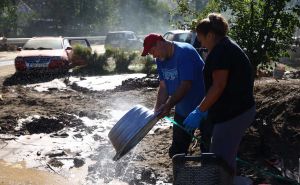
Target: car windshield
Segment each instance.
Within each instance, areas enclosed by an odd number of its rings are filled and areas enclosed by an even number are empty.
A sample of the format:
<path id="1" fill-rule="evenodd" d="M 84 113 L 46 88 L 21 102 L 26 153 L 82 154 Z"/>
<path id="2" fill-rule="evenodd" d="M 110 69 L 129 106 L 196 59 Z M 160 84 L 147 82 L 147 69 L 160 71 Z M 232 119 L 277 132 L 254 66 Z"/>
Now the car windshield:
<path id="1" fill-rule="evenodd" d="M 181 34 L 176 34 L 174 40 L 175 41 L 182 42 L 186 42 L 191 43 L 191 37 L 192 37 L 191 33 L 179 33 Z"/>
<path id="2" fill-rule="evenodd" d="M 86 44 L 88 43 L 84 40 L 70 40 L 71 47 L 72 46 L 76 46 L 77 45 L 85 47 L 90 47 Z"/>
<path id="3" fill-rule="evenodd" d="M 111 33 L 107 35 L 107 40 L 110 40 L 108 41 L 113 40 L 118 40 L 123 39 L 125 34 L 123 33 Z"/>
<path id="4" fill-rule="evenodd" d="M 135 39 L 134 35 L 130 33 L 126 33 L 128 34 L 125 34 L 126 38 L 131 39 Z"/>
<path id="5" fill-rule="evenodd" d="M 63 48 L 62 44 L 61 39 L 32 39 L 28 41 L 27 42 L 24 46 L 23 49 L 28 50 L 48 50 L 57 49 L 61 49 Z"/>

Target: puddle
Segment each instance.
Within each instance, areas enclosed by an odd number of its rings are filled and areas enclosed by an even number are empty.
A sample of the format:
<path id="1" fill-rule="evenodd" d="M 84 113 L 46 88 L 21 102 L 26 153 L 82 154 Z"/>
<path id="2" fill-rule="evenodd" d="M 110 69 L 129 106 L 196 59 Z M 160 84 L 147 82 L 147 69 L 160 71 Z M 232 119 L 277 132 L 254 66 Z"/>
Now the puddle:
<path id="1" fill-rule="evenodd" d="M 81 88 L 86 89 L 90 91 L 99 91 L 110 90 L 115 88 L 118 86 L 122 85 L 122 81 L 126 80 L 130 78 L 141 78 L 146 76 L 146 74 L 142 74 L 136 73 L 137 74 L 133 74 L 113 75 L 109 76 L 89 77 L 84 77 L 80 78 L 72 77 L 69 78 L 70 84 L 77 86 Z"/>
<path id="2" fill-rule="evenodd" d="M 145 184 L 163 184 L 158 181 L 166 179 L 157 179 L 159 174 L 154 171 L 151 167 L 136 167 L 135 162 L 137 161 L 136 157 L 135 149 L 121 160 L 117 162 L 112 160 L 115 151 L 108 138 L 108 133 L 115 123 L 132 107 L 137 104 L 146 104 L 148 100 L 149 91 L 138 91 L 132 90 L 130 93 L 121 91 L 109 96 L 110 100 L 105 100 L 104 103 L 109 103 L 108 107 L 100 107 L 98 113 L 106 116 L 99 119 L 90 119 L 93 118 L 100 118 L 96 116 L 91 117 L 86 114 L 79 115 L 67 114 L 61 114 L 54 116 L 36 115 L 32 115 L 18 120 L 15 129 L 19 134 L 4 140 L 0 140 L 0 159 L 14 163 L 21 161 L 26 161 L 22 168 L 33 168 L 37 170 L 45 170 L 47 174 L 54 174 L 66 181 L 60 184 L 64 184 L 79 184 L 92 185 L 97 184 L 102 185 Z M 163 129 L 164 124 L 159 124 L 148 134 L 153 134 L 158 130 Z M 79 83 L 88 79 L 91 83 L 97 80 L 87 77 L 79 79 Z M 118 79 L 118 75 L 114 75 L 114 81 L 118 81 L 122 82 L 122 79 Z M 105 83 L 109 83 L 110 79 L 106 79 Z M 45 184 L 43 181 L 36 184 Z M 150 101 L 148 106 L 153 105 Z M 3 133 L 0 137 L 5 137 Z M 17 181 L 16 184 L 22 184 Z M 133 78 L 129 74 L 128 77 Z M 12 184 L 16 181 L 12 181 Z M 62 122 L 63 128 L 61 126 Z"/>
<path id="3" fill-rule="evenodd" d="M 71 85 L 72 88 L 76 90 L 83 91 L 85 90 L 90 91 L 102 91 L 115 89 L 118 86 L 122 85 L 122 81 L 123 82 L 129 79 L 139 79 L 147 76 L 144 74 L 140 73 L 137 73 L 133 74 L 111 75 L 106 76 L 84 77 L 76 77 L 72 76 L 66 79 L 55 79 L 49 82 L 37 83 L 24 86 L 30 88 L 38 92 L 45 92 L 53 90 L 64 91 L 68 89 L 66 85 Z"/>
<path id="4" fill-rule="evenodd" d="M 22 185 L 42 185 L 40 184 L 47 185 L 68 185 L 79 184 L 74 181 L 70 181 L 59 175 L 44 171 L 41 171 L 36 169 L 26 168 L 25 162 L 17 163 L 8 163 L 2 160 L 0 162 L 0 185 L 17 185 L 15 184 Z"/>
<path id="5" fill-rule="evenodd" d="M 24 87 L 29 87 L 34 89 L 35 91 L 40 92 L 45 92 L 51 90 L 58 90 L 63 91 L 61 90 L 66 90 L 66 86 L 67 87 L 63 80 L 64 79 L 55 79 L 49 82 L 40 83 L 28 85 Z"/>
<path id="6" fill-rule="evenodd" d="M 87 184 L 86 179 L 88 176 L 89 170 L 89 166 L 93 165 L 96 161 L 100 160 L 105 164 L 106 159 L 112 162 L 112 156 L 108 155 L 108 153 L 101 153 L 106 157 L 90 159 L 91 155 L 98 151 L 98 147 L 108 146 L 110 153 L 114 152 L 112 146 L 109 144 L 107 135 L 110 129 L 117 119 L 125 113 L 114 111 L 114 119 L 110 120 L 89 119 L 88 117 L 81 117 L 73 115 L 75 121 L 80 121 L 82 129 L 78 129 L 78 126 L 72 127 L 65 126 L 65 127 L 58 131 L 38 133 L 29 135 L 21 135 L 17 137 L 11 136 L 12 140 L 0 140 L 0 158 L 13 163 L 20 161 L 26 161 L 26 164 L 20 165 L 23 168 L 35 168 L 50 171 L 63 176 L 68 179 L 60 183 L 60 181 L 51 184 L 67 184 L 69 179 L 76 180 L 82 184 Z M 51 128 L 57 128 L 50 125 L 59 123 L 58 118 L 52 117 L 50 120 L 38 115 L 34 115 L 18 120 L 18 129 L 25 128 L 23 127 L 32 124 L 33 131 L 35 128 L 39 131 L 47 131 L 47 125 Z M 11 177 L 4 178 L 12 181 L 4 184 L 17 184 L 23 181 L 24 184 L 34 184 L 33 181 L 26 181 L 26 179 L 20 179 L 20 181 L 16 181 Z M 30 179 L 30 170 L 22 169 L 29 172 L 18 171 L 18 173 L 22 173 L 26 178 Z M 108 184 L 100 179 L 97 178 L 96 184 Z M 125 184 L 119 181 L 118 180 L 112 183 Z M 46 184 L 46 183 L 39 181 L 35 184 Z M 6 135 L 0 135 L 3 139 Z"/>

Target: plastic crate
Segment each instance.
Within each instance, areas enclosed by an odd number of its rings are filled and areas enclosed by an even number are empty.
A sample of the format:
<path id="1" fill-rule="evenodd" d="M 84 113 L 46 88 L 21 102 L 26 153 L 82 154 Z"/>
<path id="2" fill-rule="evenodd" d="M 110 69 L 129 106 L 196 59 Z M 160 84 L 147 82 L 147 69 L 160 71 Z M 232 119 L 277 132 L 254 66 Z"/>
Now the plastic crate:
<path id="1" fill-rule="evenodd" d="M 232 172 L 224 160 L 223 160 L 212 153 L 204 153 L 199 156 L 187 156 L 184 154 L 178 154 L 174 156 L 172 160 L 173 162 L 173 176 L 174 180 L 173 184 L 176 185 L 232 185 L 232 181 L 233 177 Z"/>

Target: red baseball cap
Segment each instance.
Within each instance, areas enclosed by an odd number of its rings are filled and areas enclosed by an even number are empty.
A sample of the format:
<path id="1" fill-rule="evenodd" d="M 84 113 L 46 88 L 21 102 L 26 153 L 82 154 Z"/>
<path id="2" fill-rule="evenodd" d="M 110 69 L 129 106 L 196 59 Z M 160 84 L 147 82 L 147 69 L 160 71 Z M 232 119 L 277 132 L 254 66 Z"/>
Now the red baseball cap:
<path id="1" fill-rule="evenodd" d="M 160 34 L 152 33 L 148 35 L 147 35 L 144 40 L 143 46 L 144 48 L 142 53 L 141 56 L 145 56 L 148 55 L 149 52 L 151 48 L 155 45 L 157 41 L 161 41 L 165 40 Z"/>

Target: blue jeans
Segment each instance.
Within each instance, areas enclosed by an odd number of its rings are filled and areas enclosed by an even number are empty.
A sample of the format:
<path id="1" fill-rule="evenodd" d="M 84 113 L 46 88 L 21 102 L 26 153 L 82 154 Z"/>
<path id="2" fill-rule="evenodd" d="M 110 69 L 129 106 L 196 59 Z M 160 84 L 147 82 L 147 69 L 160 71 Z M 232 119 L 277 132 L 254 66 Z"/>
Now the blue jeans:
<path id="1" fill-rule="evenodd" d="M 218 156 L 222 157 L 235 172 L 236 168 L 236 159 L 239 145 L 246 130 L 251 124 L 254 120 L 256 113 L 255 105 L 240 115 L 228 121 L 223 122 L 214 124 L 214 126 L 212 134 L 212 138 L 210 148 L 210 152 L 214 153 Z"/>

